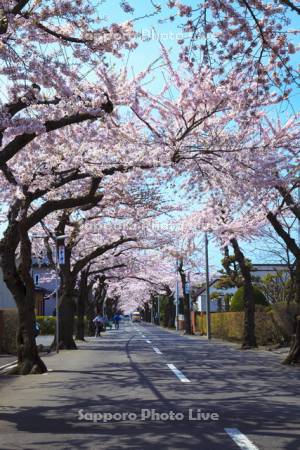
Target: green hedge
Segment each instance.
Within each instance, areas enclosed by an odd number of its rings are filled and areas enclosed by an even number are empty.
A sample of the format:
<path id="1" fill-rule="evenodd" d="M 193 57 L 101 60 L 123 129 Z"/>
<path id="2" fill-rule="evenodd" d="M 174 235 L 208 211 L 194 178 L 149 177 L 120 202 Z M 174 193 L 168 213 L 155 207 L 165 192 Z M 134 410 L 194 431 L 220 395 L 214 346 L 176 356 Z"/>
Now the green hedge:
<path id="1" fill-rule="evenodd" d="M 242 312 L 244 309 L 244 286 L 242 286 L 235 292 L 231 300 L 230 305 L 230 311 L 235 312 Z M 268 306 L 268 303 L 264 295 L 258 288 L 254 286 L 253 288 L 254 292 L 254 296 L 255 304 L 257 305 Z"/>
<path id="2" fill-rule="evenodd" d="M 295 314 L 300 314 L 300 306 L 295 303 L 290 304 L 289 309 L 285 303 L 279 303 L 266 308 L 259 305 L 256 306 L 255 318 L 256 324 L 256 336 L 258 345 L 270 345 L 280 343 L 289 343 L 293 330 L 293 321 Z M 244 323 L 244 312 L 225 312 L 221 313 L 211 313 L 211 328 L 212 336 L 226 340 L 239 342 L 242 340 Z M 206 333 L 206 316 L 196 313 L 196 330 L 204 334 Z"/>
<path id="3" fill-rule="evenodd" d="M 6 353 L 16 354 L 16 335 L 17 331 L 18 317 L 17 310 L 0 310 L 0 351 Z"/>
<path id="4" fill-rule="evenodd" d="M 56 322 L 56 317 L 50 316 L 37 316 L 37 318 L 36 319 L 40 326 L 40 334 L 43 335 L 53 335 L 55 334 Z"/>

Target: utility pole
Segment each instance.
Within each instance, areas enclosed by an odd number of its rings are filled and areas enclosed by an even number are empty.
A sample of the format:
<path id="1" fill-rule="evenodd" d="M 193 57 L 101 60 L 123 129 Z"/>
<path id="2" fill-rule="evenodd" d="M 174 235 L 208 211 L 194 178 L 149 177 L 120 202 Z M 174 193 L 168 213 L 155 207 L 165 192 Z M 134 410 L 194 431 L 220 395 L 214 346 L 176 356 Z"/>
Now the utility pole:
<path id="1" fill-rule="evenodd" d="M 158 323 L 156 324 L 160 325 L 160 294 L 158 297 L 158 306 L 157 319 Z"/>
<path id="2" fill-rule="evenodd" d="M 211 332 L 210 303 L 210 296 L 209 275 L 209 268 L 208 247 L 208 235 L 206 231 L 205 234 L 205 253 L 206 273 L 206 317 L 207 335 L 207 339 L 211 339 Z"/>

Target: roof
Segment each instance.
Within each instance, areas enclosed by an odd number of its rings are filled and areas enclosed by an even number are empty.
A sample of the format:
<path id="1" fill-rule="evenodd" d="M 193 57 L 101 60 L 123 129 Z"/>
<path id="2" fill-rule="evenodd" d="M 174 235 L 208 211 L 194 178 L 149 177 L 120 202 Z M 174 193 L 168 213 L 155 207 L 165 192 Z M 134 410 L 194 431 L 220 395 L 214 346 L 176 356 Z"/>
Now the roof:
<path id="1" fill-rule="evenodd" d="M 200 295 L 206 291 L 206 285 L 203 286 L 199 288 L 194 289 L 193 294 L 198 297 Z M 216 278 L 212 280 L 210 280 L 209 284 L 209 288 L 210 287 L 216 283 L 218 280 L 219 282 L 220 277 L 218 278 Z"/>

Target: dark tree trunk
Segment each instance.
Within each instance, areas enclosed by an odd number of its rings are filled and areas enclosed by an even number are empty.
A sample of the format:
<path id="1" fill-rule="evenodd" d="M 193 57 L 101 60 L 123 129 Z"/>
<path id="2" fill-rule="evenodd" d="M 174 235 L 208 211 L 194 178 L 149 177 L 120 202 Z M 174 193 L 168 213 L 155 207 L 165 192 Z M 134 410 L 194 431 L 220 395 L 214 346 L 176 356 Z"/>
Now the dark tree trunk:
<path id="1" fill-rule="evenodd" d="M 147 302 L 144 307 L 144 311 L 143 320 L 146 322 L 151 322 L 151 311 Z"/>
<path id="2" fill-rule="evenodd" d="M 170 311 L 168 324 L 168 328 L 174 328 L 175 326 L 176 313 L 176 309 L 174 303 L 174 298 L 172 297 L 170 298 L 169 299 L 170 307 Z"/>
<path id="3" fill-rule="evenodd" d="M 184 319 L 185 327 L 185 334 L 191 335 L 192 333 L 191 319 L 190 302 L 189 294 L 185 293 L 186 289 L 185 290 L 187 280 L 186 275 L 183 269 L 183 262 L 181 261 L 179 265 L 178 269 L 181 279 L 182 287 L 184 295 L 183 300 Z"/>
<path id="4" fill-rule="evenodd" d="M 251 277 L 251 272 L 248 266 L 245 261 L 244 255 L 240 249 L 237 239 L 231 239 L 231 243 L 233 247 L 234 251 L 235 257 L 240 267 L 244 282 L 244 327 L 242 347 L 244 349 L 248 349 L 257 347 L 256 339 L 255 334 L 255 305 L 254 292 Z"/>
<path id="5" fill-rule="evenodd" d="M 300 315 L 299 315 L 295 317 L 295 326 L 294 324 L 295 331 L 294 336 L 293 334 L 290 350 L 288 355 L 284 361 L 283 360 L 283 364 L 287 365 L 292 364 L 300 364 Z"/>
<path id="6" fill-rule="evenodd" d="M 295 278 L 294 276 L 296 291 L 296 302 L 300 305 L 300 249 L 296 242 L 283 227 L 276 215 L 271 212 L 269 212 L 267 216 L 268 219 L 271 224 L 276 232 L 283 240 L 292 254 L 294 255 L 296 261 L 295 272 Z M 299 319 L 297 319 L 295 326 L 295 333 L 292 339 L 290 350 L 288 357 L 282 362 L 285 364 L 293 364 L 299 361 L 300 336 L 300 332 Z M 300 220 L 300 216 L 299 211 L 297 206 L 291 208 L 298 220 Z M 284 195 L 288 204 L 292 203 L 290 194 Z"/>
<path id="7" fill-rule="evenodd" d="M 229 312 L 230 308 L 230 299 L 227 293 L 224 298 L 224 304 L 225 312 Z"/>
<path id="8" fill-rule="evenodd" d="M 74 300 L 74 290 L 69 288 L 65 286 L 60 300 L 59 309 L 59 349 L 66 349 L 70 350 L 77 349 L 73 336 L 74 330 L 74 324 L 75 312 L 76 306 Z M 56 342 L 56 336 L 55 339 Z"/>
<path id="9" fill-rule="evenodd" d="M 163 326 L 166 327 L 170 328 L 174 327 L 175 317 L 175 311 L 174 298 L 172 294 L 171 290 L 167 289 L 167 302 L 165 306 L 164 317 L 163 322 Z"/>
<path id="10" fill-rule="evenodd" d="M 34 301 L 32 297 L 26 295 L 26 301 L 18 305 L 19 319 L 17 337 L 17 345 L 18 363 L 17 367 L 12 369 L 10 373 L 23 375 L 30 374 L 40 374 L 48 371 L 44 363 L 39 357 L 34 334 L 35 317 L 34 306 Z"/>
<path id="11" fill-rule="evenodd" d="M 16 339 L 18 360 L 18 365 L 9 372 L 12 374 L 18 374 L 22 375 L 47 372 L 47 368 L 39 356 L 34 335 L 35 321 L 35 309 L 34 286 L 30 272 L 31 266 L 31 245 L 26 233 L 22 232 L 21 255 L 20 254 L 21 262 L 17 270 L 15 259 L 15 253 L 18 243 L 20 235 L 19 230 L 14 227 L 9 227 L 1 242 L 0 247 L 1 261 L 5 283 L 12 294 L 16 303 L 18 311 L 18 326 Z"/>
<path id="12" fill-rule="evenodd" d="M 298 256 L 296 257 L 295 266 L 295 279 L 296 295 L 296 299 L 295 297 L 296 303 L 300 304 L 300 256 Z"/>
<path id="13" fill-rule="evenodd" d="M 222 299 L 218 298 L 217 301 L 217 306 L 218 312 L 222 312 Z"/>
<path id="14" fill-rule="evenodd" d="M 77 326 L 76 339 L 84 341 L 85 333 L 84 326 L 85 306 L 88 293 L 88 272 L 86 271 L 82 271 L 81 276 L 78 296 L 77 301 Z"/>
<path id="15" fill-rule="evenodd" d="M 300 315 L 296 315 L 294 323 L 294 333 L 292 337 L 290 349 L 289 353 L 287 357 L 282 363 L 286 365 L 291 364 L 300 364 Z M 300 303 L 300 258 L 296 256 L 295 273 L 296 299 L 299 306 Z"/>

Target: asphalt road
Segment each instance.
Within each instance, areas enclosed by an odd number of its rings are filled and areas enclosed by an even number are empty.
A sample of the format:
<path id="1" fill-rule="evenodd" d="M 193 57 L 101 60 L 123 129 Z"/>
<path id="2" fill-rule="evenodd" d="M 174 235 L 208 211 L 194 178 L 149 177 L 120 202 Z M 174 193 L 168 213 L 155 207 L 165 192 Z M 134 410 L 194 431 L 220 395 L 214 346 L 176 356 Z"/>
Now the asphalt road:
<path id="1" fill-rule="evenodd" d="M 300 450 L 300 368 L 281 366 L 279 358 L 266 352 L 244 352 L 223 344 L 184 337 L 147 324 L 132 324 L 127 322 L 122 324 L 119 330 L 106 332 L 101 338 L 91 338 L 76 351 L 66 351 L 47 357 L 46 364 L 51 371 L 43 375 L 31 375 L 24 377 L 0 376 L 0 450 L 63 449 L 136 449 L 141 450 L 156 449 L 247 450 Z"/>

